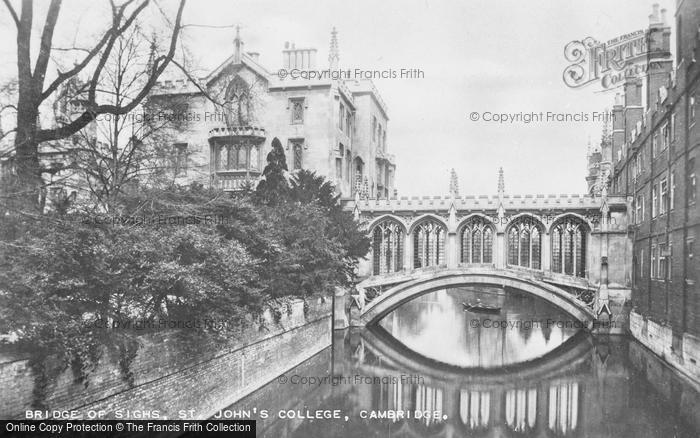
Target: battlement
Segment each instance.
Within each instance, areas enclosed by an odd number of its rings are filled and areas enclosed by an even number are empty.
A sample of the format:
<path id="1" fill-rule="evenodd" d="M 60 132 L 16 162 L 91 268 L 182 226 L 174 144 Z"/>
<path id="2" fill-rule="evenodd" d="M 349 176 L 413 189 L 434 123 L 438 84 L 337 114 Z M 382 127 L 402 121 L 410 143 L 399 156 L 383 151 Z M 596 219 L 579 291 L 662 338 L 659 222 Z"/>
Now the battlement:
<path id="1" fill-rule="evenodd" d="M 500 197 L 496 195 L 469 195 L 453 197 L 445 196 L 400 197 L 392 199 L 364 199 L 359 200 L 347 199 L 342 201 L 346 209 L 354 210 L 356 206 L 361 212 L 384 211 L 449 210 L 453 204 L 456 210 L 496 210 L 501 206 L 507 210 L 546 210 L 569 209 L 599 209 L 602 204 L 602 197 L 583 194 L 533 194 L 531 195 L 504 195 Z M 621 196 L 607 197 L 607 204 L 612 209 L 626 209 L 626 199 Z"/>

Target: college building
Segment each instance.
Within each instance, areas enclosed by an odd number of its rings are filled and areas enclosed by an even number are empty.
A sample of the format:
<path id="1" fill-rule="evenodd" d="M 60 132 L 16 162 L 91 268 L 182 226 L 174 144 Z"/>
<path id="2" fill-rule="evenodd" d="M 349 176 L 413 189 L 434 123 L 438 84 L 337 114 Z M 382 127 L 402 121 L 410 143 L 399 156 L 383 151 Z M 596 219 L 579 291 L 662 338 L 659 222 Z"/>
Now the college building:
<path id="1" fill-rule="evenodd" d="M 196 182 L 226 191 L 236 191 L 248 184 L 255 185 L 262 175 L 273 138 L 278 138 L 283 145 L 289 170 L 307 169 L 328 178 L 342 197 L 386 198 L 395 197 L 395 159 L 388 149 L 388 108 L 371 79 L 349 79 L 332 73 L 340 71 L 340 55 L 338 33 L 334 28 L 331 33 L 328 62 L 317 64 L 317 49 L 286 43 L 280 54 L 281 67 L 268 69 L 259 62 L 259 53 L 246 50 L 238 29 L 231 48 L 231 55 L 205 77 L 195 78 L 175 69 L 167 73 L 175 79 L 157 81 L 141 108 L 128 116 L 147 118 L 163 123 L 160 147 L 159 168 L 165 168 L 171 182 L 184 185 Z M 89 199 L 89 181 L 81 174 L 78 154 L 80 141 L 96 143 L 110 141 L 99 137 L 99 119 L 71 138 L 50 144 L 40 144 L 41 166 L 51 170 L 43 175 L 47 188 L 47 208 L 58 200 Z M 52 108 L 47 108 L 42 125 L 57 124 L 75 118 L 84 111 L 80 97 L 86 87 L 76 76 L 62 87 Z M 7 136 L 0 146 L 0 175 L 8 176 L 14 173 L 12 136 Z M 134 180 L 146 181 L 148 165 L 139 162 L 141 175 Z M 138 141 L 137 136 L 128 141 Z"/>
<path id="2" fill-rule="evenodd" d="M 697 283 L 700 279 L 700 259 L 697 249 L 700 238 L 700 203 L 698 199 L 697 175 L 700 156 L 700 0 L 677 0 L 675 19 L 675 60 L 671 52 L 672 32 L 664 13 L 655 4 L 647 33 L 646 73 L 644 77 L 627 78 L 614 103 L 612 130 L 605 129 L 600 146 L 589 152 L 589 189 L 593 194 L 600 190 L 599 181 L 609 179 L 611 195 L 626 196 L 628 202 L 629 234 L 633 241 L 632 266 L 632 306 L 630 318 L 630 330 L 637 339 L 679 368 L 697 370 L 700 357 L 700 295 Z"/>
<path id="3" fill-rule="evenodd" d="M 247 183 L 255 183 L 261 175 L 273 139 L 278 138 L 284 146 L 289 170 L 306 169 L 314 171 L 332 181 L 341 195 L 348 197 L 360 192 L 367 197 L 387 198 L 394 196 L 395 157 L 388 153 L 388 108 L 371 80 L 336 79 L 332 73 L 311 78 L 305 72 L 338 71 L 340 56 L 337 30 L 332 30 L 327 65 L 317 65 L 317 49 L 286 43 L 280 55 L 281 67 L 269 70 L 260 63 L 258 53 L 244 50 L 244 43 L 237 29 L 232 55 L 197 83 L 183 79 L 160 81 L 149 96 L 152 102 L 187 97 L 185 125 L 178 135 L 174 152 L 182 157 L 176 170 L 178 183 L 201 181 L 226 191 L 237 190 Z"/>

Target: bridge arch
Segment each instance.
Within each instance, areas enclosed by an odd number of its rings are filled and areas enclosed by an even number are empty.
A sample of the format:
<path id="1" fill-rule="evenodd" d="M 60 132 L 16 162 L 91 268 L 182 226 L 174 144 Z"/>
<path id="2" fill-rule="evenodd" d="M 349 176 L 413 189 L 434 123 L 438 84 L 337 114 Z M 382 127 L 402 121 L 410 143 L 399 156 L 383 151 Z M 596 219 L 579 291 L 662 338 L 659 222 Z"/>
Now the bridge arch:
<path id="1" fill-rule="evenodd" d="M 545 282 L 514 272 L 484 268 L 485 269 L 455 270 L 447 270 L 435 272 L 420 278 L 400 284 L 384 292 L 373 300 L 361 310 L 360 321 L 363 326 L 374 324 L 386 315 L 403 304 L 417 297 L 438 289 L 468 285 L 488 285 L 514 288 L 545 300 L 568 314 L 581 324 L 590 329 L 595 320 L 595 316 L 592 310 L 573 296 L 562 289 Z"/>

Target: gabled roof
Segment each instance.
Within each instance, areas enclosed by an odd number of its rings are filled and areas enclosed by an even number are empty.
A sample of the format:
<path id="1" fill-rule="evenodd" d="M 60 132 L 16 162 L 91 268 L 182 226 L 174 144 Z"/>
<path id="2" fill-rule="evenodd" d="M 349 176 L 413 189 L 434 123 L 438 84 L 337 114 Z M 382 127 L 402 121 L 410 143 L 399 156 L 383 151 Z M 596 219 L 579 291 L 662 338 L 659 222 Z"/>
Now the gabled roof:
<path id="1" fill-rule="evenodd" d="M 268 71 L 261 65 L 246 53 L 241 53 L 241 64 L 245 65 L 266 80 L 269 80 L 270 72 Z M 228 58 L 208 75 L 204 79 L 204 84 L 208 85 L 214 80 L 223 72 L 225 68 L 234 63 L 234 55 L 232 55 Z"/>

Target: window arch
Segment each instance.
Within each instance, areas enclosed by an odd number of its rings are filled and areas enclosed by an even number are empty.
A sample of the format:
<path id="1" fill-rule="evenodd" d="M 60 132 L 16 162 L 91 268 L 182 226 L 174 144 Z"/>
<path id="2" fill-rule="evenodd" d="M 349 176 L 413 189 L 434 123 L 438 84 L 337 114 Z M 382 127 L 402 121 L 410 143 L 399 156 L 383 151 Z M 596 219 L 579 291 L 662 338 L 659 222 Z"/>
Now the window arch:
<path id="1" fill-rule="evenodd" d="M 361 188 L 364 175 L 364 163 L 361 157 L 357 156 L 354 160 L 354 179 L 353 183 L 355 191 L 361 191 Z"/>
<path id="2" fill-rule="evenodd" d="M 372 235 L 373 261 L 373 269 L 374 275 L 396 272 L 403 269 L 403 258 L 404 236 L 403 227 L 396 221 L 392 219 L 386 219 L 377 224 L 374 228 Z"/>
<path id="3" fill-rule="evenodd" d="M 444 263 L 445 259 L 444 253 L 445 237 L 446 231 L 444 226 L 436 219 L 426 219 L 419 224 L 413 231 L 414 254 L 414 268 L 418 268 L 430 266 L 437 266 Z"/>
<path id="4" fill-rule="evenodd" d="M 514 266 L 520 266 L 532 269 L 541 269 L 541 253 L 542 225 L 537 221 L 530 217 L 518 217 L 508 229 L 508 264 Z"/>
<path id="5" fill-rule="evenodd" d="M 235 76 L 228 85 L 225 94 L 225 100 L 224 104 L 226 109 L 226 119 L 228 127 L 233 127 L 246 126 L 250 124 L 251 114 L 251 100 L 250 87 L 246 81 L 239 76 Z"/>
<path id="6" fill-rule="evenodd" d="M 586 237 L 588 228 L 584 221 L 578 218 L 571 216 L 567 216 L 553 226 L 551 233 L 551 242 L 552 256 L 551 271 L 581 277 L 585 277 L 586 260 Z"/>
<path id="7" fill-rule="evenodd" d="M 461 231 L 461 263 L 493 263 L 493 242 L 494 230 L 490 223 L 482 217 L 477 216 L 468 220 Z"/>

